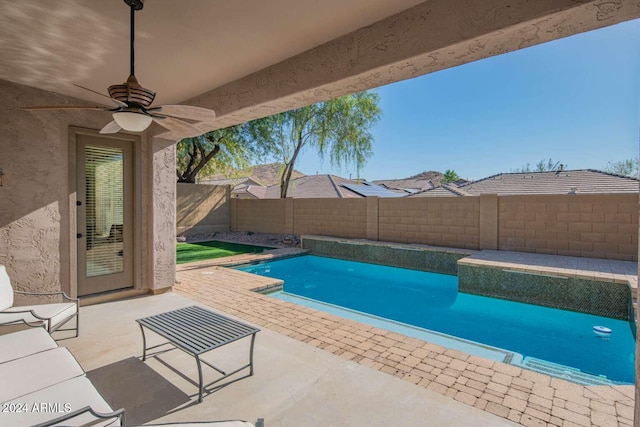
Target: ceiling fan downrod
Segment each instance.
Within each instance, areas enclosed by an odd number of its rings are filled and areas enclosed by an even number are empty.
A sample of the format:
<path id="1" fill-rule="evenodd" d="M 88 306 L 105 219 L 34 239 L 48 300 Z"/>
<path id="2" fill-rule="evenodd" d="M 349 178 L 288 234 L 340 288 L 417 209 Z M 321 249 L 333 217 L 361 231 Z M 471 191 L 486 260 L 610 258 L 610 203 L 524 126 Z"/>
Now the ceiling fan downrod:
<path id="1" fill-rule="evenodd" d="M 143 0 L 124 0 L 125 4 L 130 5 L 130 74 L 125 84 L 113 85 L 108 88 L 109 95 L 113 98 L 120 101 L 125 102 L 131 106 L 149 107 L 152 103 L 155 97 L 155 92 L 141 86 L 138 82 L 135 76 L 135 51 L 134 47 L 135 37 L 135 11 L 143 9 Z"/>

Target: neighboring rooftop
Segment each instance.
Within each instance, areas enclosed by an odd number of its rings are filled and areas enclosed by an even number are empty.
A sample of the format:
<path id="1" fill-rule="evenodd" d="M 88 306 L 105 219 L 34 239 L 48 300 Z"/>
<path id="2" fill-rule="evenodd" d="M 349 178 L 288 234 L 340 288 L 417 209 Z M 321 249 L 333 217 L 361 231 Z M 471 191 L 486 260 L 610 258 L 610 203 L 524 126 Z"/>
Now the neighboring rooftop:
<path id="1" fill-rule="evenodd" d="M 295 198 L 358 198 L 370 196 L 389 197 L 402 197 L 403 193 L 398 193 L 373 183 L 350 180 L 333 175 L 310 175 L 290 180 L 287 196 Z M 266 192 L 262 198 L 272 199 L 280 197 L 280 186 L 277 184 L 266 187 Z M 253 192 L 253 187 L 248 190 Z"/>
<path id="2" fill-rule="evenodd" d="M 435 171 L 426 171 L 419 174 L 406 178 L 401 179 L 379 180 L 373 180 L 375 184 L 381 185 L 394 190 L 401 190 L 407 193 L 414 193 L 436 187 L 441 183 L 444 176 L 442 173 Z"/>
<path id="3" fill-rule="evenodd" d="M 407 197 L 450 197 L 467 196 L 472 195 L 467 192 L 453 184 L 442 184 L 441 186 L 426 190 L 418 192 Z"/>
<path id="4" fill-rule="evenodd" d="M 278 184 L 283 168 L 283 164 L 275 162 L 267 164 L 255 165 L 234 173 L 235 177 L 222 174 L 217 174 L 202 180 L 198 182 L 205 184 L 218 185 L 235 185 L 242 182 L 241 179 L 251 179 L 257 185 L 263 185 L 268 186 Z M 305 174 L 294 169 L 290 178 L 293 179 L 305 176 Z"/>
<path id="5" fill-rule="evenodd" d="M 461 186 L 460 189 L 472 195 L 488 194 L 509 195 L 534 194 L 591 194 L 614 193 L 637 193 L 639 189 L 639 179 L 608 173 L 592 169 L 570 170 L 543 172 L 511 173 L 503 173 L 492 176 Z"/>

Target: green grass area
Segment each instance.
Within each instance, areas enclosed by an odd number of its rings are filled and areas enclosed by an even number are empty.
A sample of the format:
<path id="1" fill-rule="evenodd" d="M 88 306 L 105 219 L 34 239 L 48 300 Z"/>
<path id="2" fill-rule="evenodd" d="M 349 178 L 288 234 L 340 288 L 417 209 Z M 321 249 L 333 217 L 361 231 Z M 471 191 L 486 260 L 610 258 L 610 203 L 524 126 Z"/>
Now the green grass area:
<path id="1" fill-rule="evenodd" d="M 216 241 L 207 241 L 209 242 L 189 243 L 177 243 L 177 264 L 187 263 L 248 253 L 260 253 L 271 248 L 249 245 Z"/>

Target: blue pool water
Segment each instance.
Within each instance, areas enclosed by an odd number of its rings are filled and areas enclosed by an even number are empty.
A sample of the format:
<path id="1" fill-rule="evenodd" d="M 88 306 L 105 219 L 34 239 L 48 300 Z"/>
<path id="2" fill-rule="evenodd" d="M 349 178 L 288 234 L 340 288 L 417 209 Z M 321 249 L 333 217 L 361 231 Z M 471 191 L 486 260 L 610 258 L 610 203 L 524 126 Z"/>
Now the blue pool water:
<path id="1" fill-rule="evenodd" d="M 628 322 L 614 319 L 479 296 L 457 292 L 457 276 L 453 276 L 347 261 L 309 255 L 239 268 L 243 271 L 284 280 L 285 292 L 371 314 L 404 323 L 519 353 L 526 357 L 532 357 L 575 368 L 593 375 L 602 376 L 619 383 L 633 383 L 635 342 Z M 611 336 L 605 339 L 594 334 L 592 329 L 595 324 L 613 329 Z"/>

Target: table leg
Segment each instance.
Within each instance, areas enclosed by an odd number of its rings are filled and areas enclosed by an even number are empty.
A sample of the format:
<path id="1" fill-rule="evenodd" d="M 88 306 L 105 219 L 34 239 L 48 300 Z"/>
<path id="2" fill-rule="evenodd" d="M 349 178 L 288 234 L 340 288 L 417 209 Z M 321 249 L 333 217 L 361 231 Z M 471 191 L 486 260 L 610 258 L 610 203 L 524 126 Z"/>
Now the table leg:
<path id="1" fill-rule="evenodd" d="M 250 374 L 248 375 L 252 376 L 254 372 L 253 365 L 253 355 L 254 345 L 256 334 L 257 333 L 253 333 L 252 336 L 250 348 Z"/>
<path id="2" fill-rule="evenodd" d="M 142 361 L 144 362 L 146 359 L 146 339 L 143 326 L 141 325 L 143 324 L 139 324 L 141 330 L 143 341 L 143 354 Z"/>
<path id="3" fill-rule="evenodd" d="M 201 403 L 203 398 L 203 379 L 201 363 L 199 356 L 200 355 L 195 355 L 195 356 L 197 363 L 198 372 L 199 378 L 199 394 L 198 403 Z"/>

